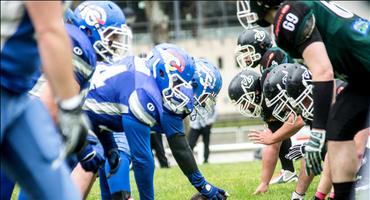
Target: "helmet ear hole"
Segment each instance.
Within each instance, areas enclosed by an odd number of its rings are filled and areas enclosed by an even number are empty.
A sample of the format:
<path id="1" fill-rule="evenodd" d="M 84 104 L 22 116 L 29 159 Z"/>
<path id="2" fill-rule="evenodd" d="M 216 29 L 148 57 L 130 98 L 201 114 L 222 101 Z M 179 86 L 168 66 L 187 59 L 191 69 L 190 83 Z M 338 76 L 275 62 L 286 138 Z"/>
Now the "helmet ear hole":
<path id="1" fill-rule="evenodd" d="M 162 69 L 160 69 L 159 72 L 160 77 L 164 77 L 164 73 Z"/>
<path id="2" fill-rule="evenodd" d="M 197 88 L 198 86 L 198 84 L 194 81 L 192 81 L 192 86 L 193 88 Z"/>
<path id="3" fill-rule="evenodd" d="M 91 37 L 92 36 L 92 32 L 89 28 L 85 27 L 84 28 L 80 28 L 80 30 L 84 31 L 88 37 Z"/>

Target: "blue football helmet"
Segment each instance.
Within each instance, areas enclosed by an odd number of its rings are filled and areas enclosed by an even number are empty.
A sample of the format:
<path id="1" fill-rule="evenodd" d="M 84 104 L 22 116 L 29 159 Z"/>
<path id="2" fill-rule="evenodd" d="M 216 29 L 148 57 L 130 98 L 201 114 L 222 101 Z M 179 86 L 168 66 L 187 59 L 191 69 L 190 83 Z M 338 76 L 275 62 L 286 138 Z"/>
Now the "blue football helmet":
<path id="1" fill-rule="evenodd" d="M 105 62 L 112 63 L 115 59 L 119 59 L 125 56 L 131 51 L 132 33 L 130 28 L 125 23 L 125 17 L 120 7 L 119 7 L 114 3 L 110 1 L 85 1 L 76 8 L 73 13 L 67 11 L 65 15 L 65 20 L 71 22 L 85 32 L 92 44 L 95 51 Z"/>
<path id="2" fill-rule="evenodd" d="M 146 63 L 156 81 L 159 88 L 162 93 L 164 107 L 177 114 L 189 114 L 193 108 L 193 93 L 191 83 L 195 69 L 194 59 L 186 52 L 184 50 L 173 44 L 164 43 L 155 46 L 148 54 L 146 59 Z"/>
<path id="3" fill-rule="evenodd" d="M 216 66 L 205 59 L 195 59 L 195 73 L 192 81 L 192 85 L 194 94 L 194 106 L 195 110 L 198 114 L 202 115 L 203 111 L 212 112 L 212 109 L 216 102 L 216 97 L 221 89 L 222 85 L 222 78 L 220 72 Z"/>

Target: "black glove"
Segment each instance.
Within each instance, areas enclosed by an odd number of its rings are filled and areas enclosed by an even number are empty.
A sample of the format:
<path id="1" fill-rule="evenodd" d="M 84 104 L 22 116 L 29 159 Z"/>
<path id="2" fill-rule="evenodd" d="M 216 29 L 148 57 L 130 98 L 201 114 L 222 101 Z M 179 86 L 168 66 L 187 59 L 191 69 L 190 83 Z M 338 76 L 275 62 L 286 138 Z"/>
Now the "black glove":
<path id="1" fill-rule="evenodd" d="M 120 159 L 121 160 L 119 152 L 117 148 L 112 148 L 114 149 L 109 150 L 107 154 L 106 152 L 106 157 L 108 161 L 110 168 L 109 174 L 108 174 L 107 178 L 109 178 L 118 171 L 120 163 Z"/>
<path id="2" fill-rule="evenodd" d="M 77 154 L 77 157 L 81 165 L 86 171 L 90 171 L 96 173 L 100 167 L 104 165 L 105 161 L 104 152 L 103 148 L 100 143 L 96 137 L 96 136 L 89 134 L 87 138 L 88 143 L 82 151 Z"/>

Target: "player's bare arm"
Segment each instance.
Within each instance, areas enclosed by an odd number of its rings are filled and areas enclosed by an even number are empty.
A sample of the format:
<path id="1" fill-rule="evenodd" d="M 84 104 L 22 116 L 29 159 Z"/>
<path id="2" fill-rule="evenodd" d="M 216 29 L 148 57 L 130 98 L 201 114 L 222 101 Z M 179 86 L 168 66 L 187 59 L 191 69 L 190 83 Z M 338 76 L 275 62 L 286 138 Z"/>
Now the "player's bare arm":
<path id="1" fill-rule="evenodd" d="M 48 78 L 51 82 L 51 85 L 57 96 L 62 100 L 71 98 L 78 93 L 78 89 L 73 77 L 72 64 L 72 58 L 71 45 L 63 24 L 62 9 L 62 3 L 57 1 L 40 2 L 36 1 L 27 1 L 26 6 L 34 25 L 36 32 L 36 36 L 38 40 L 38 45 L 40 50 L 40 54 L 43 62 L 44 70 Z"/>
<path id="2" fill-rule="evenodd" d="M 284 140 L 289 138 L 302 128 L 305 124 L 305 123 L 301 117 L 299 116 L 295 122 L 294 124 L 293 124 L 286 122 L 276 131 L 273 134 L 270 129 L 266 129 L 261 131 L 254 130 L 248 135 L 250 140 L 258 144 L 263 144 L 268 145 L 283 141 Z"/>

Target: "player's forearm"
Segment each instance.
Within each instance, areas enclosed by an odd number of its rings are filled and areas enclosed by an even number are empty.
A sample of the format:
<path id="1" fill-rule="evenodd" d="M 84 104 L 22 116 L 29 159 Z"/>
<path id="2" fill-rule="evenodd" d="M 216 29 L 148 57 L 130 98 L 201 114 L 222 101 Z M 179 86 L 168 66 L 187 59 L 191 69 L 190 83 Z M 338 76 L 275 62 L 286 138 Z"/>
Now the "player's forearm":
<path id="1" fill-rule="evenodd" d="M 44 70 L 56 96 L 61 99 L 67 99 L 77 94 L 78 92 L 78 86 L 73 76 L 72 64 L 72 60 L 71 45 L 68 37 L 63 27 L 55 27 L 39 35 L 38 42 L 41 56 L 43 63 Z"/>
<path id="2" fill-rule="evenodd" d="M 42 66 L 44 67 L 44 71 L 51 83 L 54 92 L 61 100 L 67 99 L 77 94 L 78 90 L 75 83 L 74 85 L 72 66 L 72 57 L 71 44 L 64 27 L 62 13 L 62 3 L 59 1 L 26 1 L 25 4 L 35 30 L 38 43 L 39 52 L 42 60 Z"/>
<path id="3" fill-rule="evenodd" d="M 168 142 L 173 155 L 180 168 L 185 175 L 188 175 L 198 170 L 198 168 L 195 159 L 188 143 L 186 139 L 184 134 L 177 134 L 173 136 L 169 138 L 168 137 Z"/>
<path id="4" fill-rule="evenodd" d="M 276 144 L 269 145 L 264 148 L 262 154 L 262 164 L 261 179 L 261 183 L 268 185 L 272 177 L 278 159 L 280 143 L 274 143 Z"/>
<path id="5" fill-rule="evenodd" d="M 303 52 L 303 58 L 309 69 L 312 73 L 312 80 L 315 81 L 326 81 L 333 80 L 334 78 L 333 68 L 327 54 L 325 46 L 323 42 L 315 42 L 307 46 Z"/>
<path id="6" fill-rule="evenodd" d="M 295 122 L 296 123 L 292 124 L 286 122 L 273 134 L 272 135 L 272 139 L 273 143 L 281 142 L 282 141 L 289 138 L 301 129 L 305 124 L 305 123 L 301 117 L 299 116 Z"/>
<path id="7" fill-rule="evenodd" d="M 40 99 L 44 104 L 48 110 L 54 121 L 54 122 L 58 122 L 58 117 L 57 115 L 58 107 L 55 101 L 53 91 L 52 93 L 52 89 L 48 81 L 46 81 L 45 86 L 40 93 Z M 78 89 L 80 88 L 78 84 Z"/>
<path id="8" fill-rule="evenodd" d="M 313 83 L 314 115 L 314 119 L 312 124 L 312 128 L 321 129 L 325 129 L 327 120 L 329 114 L 330 108 L 331 103 L 335 97 L 334 92 L 335 93 L 333 80 L 334 78 L 333 68 L 327 54 L 325 46 L 323 42 L 315 42 L 306 47 L 306 48 L 303 52 L 303 57 L 313 75 Z"/>

